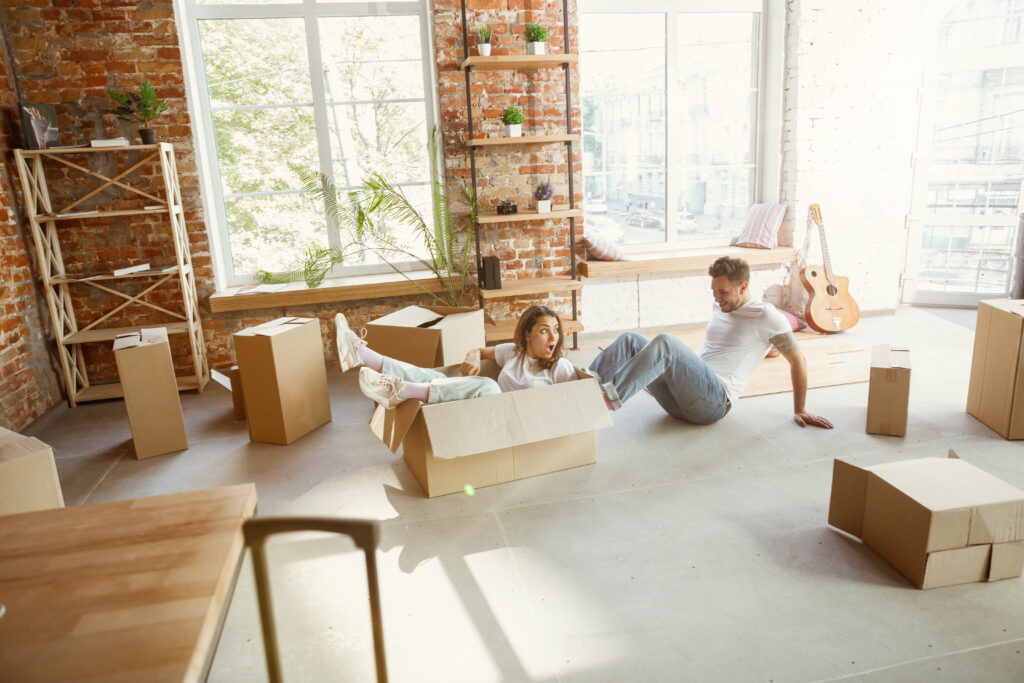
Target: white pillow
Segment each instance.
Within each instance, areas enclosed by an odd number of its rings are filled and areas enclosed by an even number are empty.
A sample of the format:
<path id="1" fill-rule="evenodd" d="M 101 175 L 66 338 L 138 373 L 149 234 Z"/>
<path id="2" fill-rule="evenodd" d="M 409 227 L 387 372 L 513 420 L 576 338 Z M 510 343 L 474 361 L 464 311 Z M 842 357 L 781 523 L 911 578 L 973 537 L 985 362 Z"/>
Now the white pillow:
<path id="1" fill-rule="evenodd" d="M 773 249 L 777 243 L 777 235 L 787 209 L 787 205 L 779 203 L 759 203 L 751 206 L 744 229 L 740 234 L 732 239 L 730 244 L 735 246 L 756 248 Z"/>

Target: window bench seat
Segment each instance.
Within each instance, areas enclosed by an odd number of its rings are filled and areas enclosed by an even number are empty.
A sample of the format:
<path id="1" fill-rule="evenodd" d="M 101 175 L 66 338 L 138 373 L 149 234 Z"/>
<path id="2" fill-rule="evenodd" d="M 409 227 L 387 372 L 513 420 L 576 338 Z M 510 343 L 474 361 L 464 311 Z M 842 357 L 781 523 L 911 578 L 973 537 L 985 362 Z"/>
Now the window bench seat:
<path id="1" fill-rule="evenodd" d="M 587 261 L 580 263 L 579 270 L 584 277 L 593 278 L 613 277 L 655 273 L 706 272 L 708 267 L 719 257 L 728 256 L 743 258 L 752 268 L 795 262 L 797 251 L 794 247 L 778 247 L 774 249 L 760 249 L 736 247 L 729 246 L 690 250 L 678 255 L 668 257 L 657 255 L 626 261 Z"/>
<path id="2" fill-rule="evenodd" d="M 403 276 L 393 273 L 379 275 L 356 276 L 326 280 L 319 286 L 310 290 L 303 281 L 289 283 L 279 291 L 246 294 L 253 286 L 231 287 L 215 293 L 209 297 L 211 312 L 217 313 L 275 308 L 399 296 L 423 294 L 423 289 L 433 292 L 441 291 L 441 284 L 432 273 L 410 273 L 416 282 L 411 282 Z"/>

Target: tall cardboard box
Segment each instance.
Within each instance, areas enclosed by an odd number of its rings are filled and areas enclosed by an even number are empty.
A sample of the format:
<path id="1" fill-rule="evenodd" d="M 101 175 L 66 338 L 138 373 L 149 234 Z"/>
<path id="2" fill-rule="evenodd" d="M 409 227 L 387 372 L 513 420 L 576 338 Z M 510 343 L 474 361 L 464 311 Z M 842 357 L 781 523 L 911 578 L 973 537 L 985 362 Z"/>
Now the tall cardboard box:
<path id="1" fill-rule="evenodd" d="M 553 385 L 439 404 L 424 404 L 414 400 L 405 401 L 392 411 L 377 406 L 370 423 L 372 431 L 394 452 L 402 445 L 404 459 L 429 498 L 462 491 L 468 486 L 478 488 L 589 464 L 596 462 L 596 430 L 613 426 L 598 381 L 584 371 L 578 371 L 578 380 Z M 495 362 L 484 360 L 480 374 L 496 379 L 499 369 Z M 445 368 L 447 374 L 457 374 L 457 366 Z"/>
<path id="2" fill-rule="evenodd" d="M 1024 439 L 1024 346 L 1021 342 L 1024 331 L 1024 300 L 997 299 L 979 302 L 967 405 L 967 412 L 1007 439 Z"/>
<path id="3" fill-rule="evenodd" d="M 910 350 L 902 347 L 893 347 L 887 344 L 873 346 L 870 373 L 870 379 L 866 426 L 866 433 L 884 435 L 905 436 L 907 424 L 910 386 Z"/>
<path id="4" fill-rule="evenodd" d="M 475 308 L 459 308 L 432 306 L 409 306 L 366 324 L 366 339 L 371 349 L 383 355 L 421 367 L 432 368 L 461 363 L 469 351 L 486 346 L 483 310 Z"/>
<path id="5" fill-rule="evenodd" d="M 287 445 L 331 420 L 331 413 L 319 319 L 314 318 L 283 317 L 264 324 L 245 329 L 233 335 L 251 441 Z"/>
<path id="6" fill-rule="evenodd" d="M 951 450 L 949 458 L 926 458 L 861 468 L 835 459 L 828 521 L 830 525 L 860 538 L 919 588 L 930 588 L 1020 576 L 1024 567 L 1024 492 L 959 459 Z"/>
<path id="7" fill-rule="evenodd" d="M 166 328 L 151 328 L 137 332 L 118 336 L 113 347 L 134 443 L 136 458 L 141 459 L 187 449 L 188 444 Z"/>
<path id="8" fill-rule="evenodd" d="M 52 450 L 49 446 L 35 438 L 25 436 L 0 427 L 0 515 L 12 514 L 64 507 L 64 502 Z"/>

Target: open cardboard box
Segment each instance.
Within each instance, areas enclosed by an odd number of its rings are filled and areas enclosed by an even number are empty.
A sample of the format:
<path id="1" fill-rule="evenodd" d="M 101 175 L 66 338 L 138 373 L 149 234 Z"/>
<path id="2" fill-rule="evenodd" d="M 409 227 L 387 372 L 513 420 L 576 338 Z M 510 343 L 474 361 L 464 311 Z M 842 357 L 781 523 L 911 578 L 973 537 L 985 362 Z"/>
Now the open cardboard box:
<path id="1" fill-rule="evenodd" d="M 871 360 L 869 392 L 866 423 L 866 432 L 872 434 L 905 436 L 907 428 L 911 370 L 909 348 L 880 344 L 873 347 Z"/>
<path id="2" fill-rule="evenodd" d="M 460 363 L 470 350 L 485 347 L 485 339 L 483 310 L 476 308 L 458 308 L 434 306 L 409 306 L 366 324 L 366 339 L 371 349 L 383 355 L 421 367 L 432 368 Z"/>
<path id="3" fill-rule="evenodd" d="M 961 460 L 950 449 L 949 458 L 926 458 L 861 468 L 835 459 L 828 524 L 861 539 L 917 586 L 927 588 L 1016 577 L 1024 571 L 1024 492 Z"/>
<path id="4" fill-rule="evenodd" d="M 0 427 L 0 515 L 15 514 L 64 507 L 64 502 L 51 447 L 35 438 L 26 436 Z"/>
<path id="5" fill-rule="evenodd" d="M 613 425 L 597 380 L 583 370 L 577 370 L 578 380 L 500 394 L 431 405 L 409 399 L 390 411 L 378 405 L 370 421 L 371 430 L 394 452 L 403 445 L 403 458 L 429 497 L 463 491 L 467 485 L 477 488 L 566 469 L 596 462 L 596 431 Z M 494 362 L 485 360 L 481 366 L 481 374 L 496 379 L 500 369 Z M 441 369 L 450 375 L 458 375 L 458 366 Z"/>

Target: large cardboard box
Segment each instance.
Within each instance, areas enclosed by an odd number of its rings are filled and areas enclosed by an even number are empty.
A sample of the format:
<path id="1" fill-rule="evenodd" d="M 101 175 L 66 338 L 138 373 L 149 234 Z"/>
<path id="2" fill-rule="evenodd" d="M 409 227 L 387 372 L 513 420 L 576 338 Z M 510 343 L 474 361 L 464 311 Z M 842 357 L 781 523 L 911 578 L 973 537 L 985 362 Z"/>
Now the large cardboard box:
<path id="1" fill-rule="evenodd" d="M 997 299 L 979 302 L 967 406 L 966 411 L 1007 439 L 1024 439 L 1024 346 L 1021 341 L 1024 334 L 1024 300 Z"/>
<path id="2" fill-rule="evenodd" d="M 366 339 L 371 349 L 383 355 L 421 367 L 433 368 L 460 363 L 469 351 L 486 346 L 483 310 L 475 308 L 458 308 L 431 306 L 410 306 L 375 320 L 366 325 Z"/>
<path id="3" fill-rule="evenodd" d="M 48 445 L 32 437 L 27 437 L 0 427 L 0 515 L 12 514 L 64 507 L 64 502 L 52 450 Z"/>
<path id="4" fill-rule="evenodd" d="M 319 320 L 315 318 L 282 317 L 267 323 L 245 329 L 233 335 L 250 437 L 253 441 L 287 445 L 331 420 L 331 413 Z"/>
<path id="5" fill-rule="evenodd" d="M 860 538 L 918 587 L 931 588 L 978 581 L 989 581 L 1020 576 L 1024 567 L 1024 492 L 959 459 L 952 450 L 949 458 L 927 458 L 860 468 L 841 460 L 835 459 L 828 521 L 830 525 Z"/>
<path id="6" fill-rule="evenodd" d="M 589 464 L 596 462 L 596 431 L 613 425 L 597 380 L 583 371 L 578 371 L 579 380 L 441 404 L 424 404 L 414 400 L 405 401 L 391 411 L 378 406 L 370 420 L 372 431 L 395 453 L 402 444 L 403 458 L 429 498 L 461 491 L 467 486 L 478 488 Z M 499 367 L 491 361 L 483 361 L 481 373 L 496 379 Z M 446 374 L 455 374 L 458 367 L 445 368 Z"/>
<path id="7" fill-rule="evenodd" d="M 908 416 L 910 384 L 910 349 L 881 344 L 873 347 L 871 363 L 869 393 L 866 424 L 866 432 L 872 434 L 905 436 Z"/>
<path id="8" fill-rule="evenodd" d="M 143 459 L 189 448 L 166 328 L 152 328 L 118 336 L 113 346 L 137 459 Z"/>

